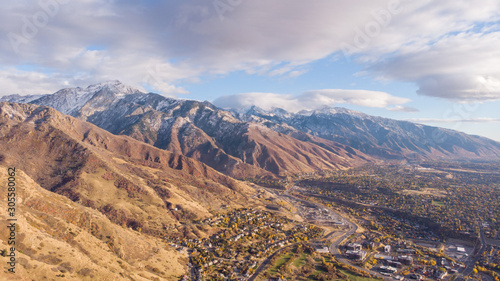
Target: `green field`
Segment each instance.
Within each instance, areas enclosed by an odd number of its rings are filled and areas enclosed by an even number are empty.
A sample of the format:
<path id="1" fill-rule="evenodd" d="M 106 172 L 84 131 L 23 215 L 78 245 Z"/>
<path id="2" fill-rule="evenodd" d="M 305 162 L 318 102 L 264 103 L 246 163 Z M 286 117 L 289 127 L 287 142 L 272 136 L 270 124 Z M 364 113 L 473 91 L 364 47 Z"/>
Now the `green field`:
<path id="1" fill-rule="evenodd" d="M 267 271 L 272 277 L 279 273 L 279 269 L 286 263 L 291 263 L 292 267 L 300 268 L 307 264 L 307 257 L 311 255 L 307 253 L 302 253 L 296 258 L 292 260 L 293 252 L 289 252 L 281 255 Z M 321 258 L 316 257 L 314 260 L 315 262 L 314 271 L 310 273 L 307 277 L 305 276 L 300 277 L 298 280 L 309 281 L 317 281 L 316 276 L 321 273 L 326 273 L 325 269 L 323 268 Z M 345 269 L 341 269 L 337 267 L 342 273 L 346 275 L 348 280 L 357 281 L 374 281 L 380 279 L 369 278 L 358 276 L 351 272 Z M 323 257 L 327 263 L 331 262 L 330 257 Z"/>
<path id="2" fill-rule="evenodd" d="M 304 253 L 302 253 L 299 258 L 295 259 L 292 264 L 297 267 L 299 267 L 303 266 L 306 262 L 306 254 Z"/>
<path id="3" fill-rule="evenodd" d="M 368 278 L 354 275 L 348 271 L 341 269 L 340 270 L 340 271 L 348 276 L 348 280 L 353 281 L 380 281 L 380 279 Z"/>
<path id="4" fill-rule="evenodd" d="M 432 200 L 432 203 L 431 204 L 435 206 L 437 206 L 444 207 L 445 205 L 444 203 L 440 201 Z"/>
<path id="5" fill-rule="evenodd" d="M 272 274 L 276 274 L 279 268 L 284 264 L 291 258 L 292 254 L 293 253 L 287 253 L 279 258 L 273 266 L 269 269 L 269 273 Z"/>

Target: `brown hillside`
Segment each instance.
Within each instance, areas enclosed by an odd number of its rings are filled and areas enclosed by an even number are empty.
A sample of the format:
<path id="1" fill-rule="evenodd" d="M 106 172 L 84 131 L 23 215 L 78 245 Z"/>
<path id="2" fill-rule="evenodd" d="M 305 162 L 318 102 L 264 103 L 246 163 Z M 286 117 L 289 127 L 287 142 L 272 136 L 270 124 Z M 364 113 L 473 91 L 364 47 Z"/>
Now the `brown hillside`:
<path id="1" fill-rule="evenodd" d="M 247 195 L 253 192 L 251 188 L 214 170 L 206 165 L 181 155 L 177 155 L 138 141 L 126 136 L 116 136 L 91 124 L 62 114 L 52 109 L 33 105 L 9 103 L 0 103 L 0 145 L 4 164 L 14 166 L 25 172 L 44 188 L 67 197 L 74 201 L 102 212 L 114 223 L 155 235 L 161 235 L 165 227 L 209 215 L 211 210 L 215 210 L 224 205 L 238 205 L 248 202 Z"/>
<path id="2" fill-rule="evenodd" d="M 76 203 L 63 196 L 53 193 L 42 188 L 20 169 L 16 168 L 15 178 L 17 203 L 16 210 L 16 255 L 17 263 L 14 274 L 7 273 L 5 263 L 0 274 L 0 280 L 130 280 L 177 280 L 179 276 L 187 271 L 187 258 L 170 247 L 160 239 L 114 224 L 104 215 L 97 210 Z M 8 229 L 3 226 L 0 230 L 0 251 L 10 249 L 5 238 L 9 236 Z M 8 166 L 0 165 L 0 182 L 6 183 Z M 1 191 L 0 206 L 1 210 L 7 210 L 6 191 Z M 0 219 L 6 222 L 7 212 L 1 212 Z"/>

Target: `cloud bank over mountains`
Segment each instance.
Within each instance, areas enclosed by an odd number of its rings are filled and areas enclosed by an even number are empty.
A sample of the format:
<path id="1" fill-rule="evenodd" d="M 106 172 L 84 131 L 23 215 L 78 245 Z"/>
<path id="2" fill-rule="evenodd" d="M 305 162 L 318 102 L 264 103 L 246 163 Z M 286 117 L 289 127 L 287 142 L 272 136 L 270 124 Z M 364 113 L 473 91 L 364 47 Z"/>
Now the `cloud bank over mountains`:
<path id="1" fill-rule="evenodd" d="M 308 91 L 298 95 L 267 93 L 260 93 L 258 92 L 224 96 L 220 97 L 214 101 L 214 104 L 222 108 L 248 108 L 255 104 L 264 110 L 269 110 L 273 108 L 281 108 L 291 112 L 297 112 L 301 110 L 313 110 L 326 105 L 331 106 L 342 104 L 351 104 L 360 106 L 384 108 L 393 105 L 398 105 L 406 103 L 410 101 L 409 99 L 392 96 L 384 92 L 360 90 L 325 89 Z"/>

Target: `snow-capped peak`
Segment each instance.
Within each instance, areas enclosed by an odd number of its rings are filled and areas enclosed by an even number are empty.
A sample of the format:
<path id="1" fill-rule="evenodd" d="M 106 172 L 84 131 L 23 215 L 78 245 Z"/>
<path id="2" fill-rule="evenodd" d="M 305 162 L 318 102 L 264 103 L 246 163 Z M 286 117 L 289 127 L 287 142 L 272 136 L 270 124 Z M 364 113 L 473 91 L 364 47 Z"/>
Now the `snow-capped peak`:
<path id="1" fill-rule="evenodd" d="M 144 92 L 129 86 L 122 84 L 118 79 L 92 85 L 85 88 L 78 87 L 76 88 L 70 88 L 62 89 L 51 95 L 46 95 L 32 102 L 35 104 L 39 104 L 49 106 L 65 114 L 74 115 L 85 105 L 93 100 L 92 106 L 95 107 L 98 105 L 107 104 L 120 99 L 128 95 L 137 94 L 145 94 Z"/>
<path id="2" fill-rule="evenodd" d="M 346 114 L 359 117 L 367 117 L 367 115 L 361 112 L 341 107 L 336 107 L 324 106 L 312 111 L 311 114 L 317 114 L 315 115 L 322 114 L 328 114 L 326 115 L 335 114 Z"/>
<path id="3" fill-rule="evenodd" d="M 128 94 L 141 93 L 145 93 L 135 88 L 129 86 L 122 83 L 118 80 L 111 80 L 104 82 L 88 86 L 84 91 L 87 92 L 93 92 L 95 93 L 105 89 L 109 91 L 114 93 L 117 96 L 123 96 Z"/>

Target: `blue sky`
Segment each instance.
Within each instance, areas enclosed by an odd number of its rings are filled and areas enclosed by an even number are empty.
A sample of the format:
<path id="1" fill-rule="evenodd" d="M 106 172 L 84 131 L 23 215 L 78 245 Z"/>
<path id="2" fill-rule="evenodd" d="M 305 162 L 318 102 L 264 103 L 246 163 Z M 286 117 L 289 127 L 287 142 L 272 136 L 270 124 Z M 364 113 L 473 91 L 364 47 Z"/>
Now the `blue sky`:
<path id="1" fill-rule="evenodd" d="M 310 110 L 324 105 L 345 107 L 374 115 L 444 127 L 488 137 L 500 141 L 500 1 L 494 0 L 389 0 L 359 0 L 349 1 L 327 0 L 308 1 L 290 0 L 196 0 L 178 1 L 50 0 L 32 1 L 26 0 L 5 2 L 0 8 L 2 19 L 0 47 L 0 95 L 52 93 L 61 88 L 88 85 L 114 79 L 138 88 L 184 99 L 209 100 L 220 106 L 239 108 L 257 105 L 264 108 L 281 107 L 291 111 Z"/>

